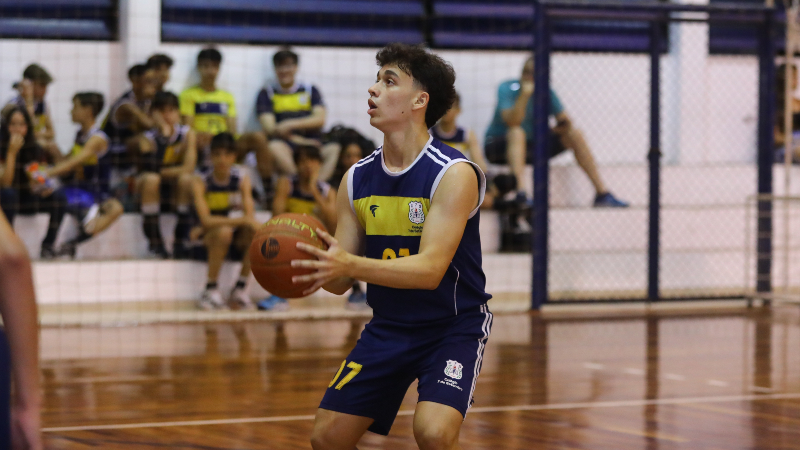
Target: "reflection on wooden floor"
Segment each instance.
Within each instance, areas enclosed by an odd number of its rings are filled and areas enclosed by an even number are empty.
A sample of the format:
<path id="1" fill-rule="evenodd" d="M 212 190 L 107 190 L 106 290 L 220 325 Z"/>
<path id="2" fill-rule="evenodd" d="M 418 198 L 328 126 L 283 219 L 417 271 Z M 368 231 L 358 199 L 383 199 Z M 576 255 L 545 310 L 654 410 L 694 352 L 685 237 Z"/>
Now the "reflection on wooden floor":
<path id="1" fill-rule="evenodd" d="M 464 425 L 461 440 L 464 449 L 800 449 L 800 311 L 792 307 L 717 310 L 711 311 L 610 312 L 579 315 L 579 305 L 571 314 L 497 314 L 476 392 L 476 402 Z M 326 386 L 357 339 L 366 319 L 182 324 L 110 328 L 45 328 L 42 334 L 45 438 L 48 449 L 308 449 L 313 415 Z M 359 449 L 415 449 L 410 423 L 417 392 L 412 385 L 389 437 L 366 435 Z"/>

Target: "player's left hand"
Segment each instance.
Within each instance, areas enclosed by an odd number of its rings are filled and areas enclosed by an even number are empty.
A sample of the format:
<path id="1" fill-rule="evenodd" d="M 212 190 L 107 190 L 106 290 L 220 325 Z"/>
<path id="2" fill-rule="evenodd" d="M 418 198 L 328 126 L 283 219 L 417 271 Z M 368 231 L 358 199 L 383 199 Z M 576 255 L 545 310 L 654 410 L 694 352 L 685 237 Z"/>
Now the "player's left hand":
<path id="1" fill-rule="evenodd" d="M 349 266 L 349 259 L 351 255 L 339 246 L 338 241 L 328 233 L 320 229 L 316 229 L 317 233 L 329 246 L 327 250 L 323 250 L 311 245 L 300 242 L 297 243 L 297 248 L 302 251 L 316 257 L 318 260 L 293 260 L 291 263 L 292 267 L 297 268 L 315 269 L 315 272 L 307 275 L 300 275 L 292 277 L 293 283 L 298 284 L 314 281 L 313 285 L 302 294 L 309 295 L 317 290 L 332 280 L 343 277 L 348 277 L 347 271 Z"/>

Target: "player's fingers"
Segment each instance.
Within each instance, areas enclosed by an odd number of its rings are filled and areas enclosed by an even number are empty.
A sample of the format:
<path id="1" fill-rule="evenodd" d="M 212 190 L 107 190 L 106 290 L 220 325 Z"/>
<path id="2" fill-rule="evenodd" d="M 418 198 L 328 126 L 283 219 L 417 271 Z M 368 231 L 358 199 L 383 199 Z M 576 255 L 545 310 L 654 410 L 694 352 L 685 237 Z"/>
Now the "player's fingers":
<path id="1" fill-rule="evenodd" d="M 326 242 L 329 246 L 331 246 L 338 243 L 338 241 L 332 236 L 327 232 L 323 230 L 318 228 L 316 231 Z"/>
<path id="2" fill-rule="evenodd" d="M 317 282 L 308 289 L 303 292 L 304 297 L 312 294 L 321 288 L 328 280 L 318 280 Z"/>
<path id="3" fill-rule="evenodd" d="M 315 260 L 291 260 L 291 267 L 296 268 L 310 268 L 317 269 L 322 268 L 327 266 L 327 262 L 323 261 Z"/>
<path id="4" fill-rule="evenodd" d="M 330 272 L 326 271 L 318 270 L 318 271 L 310 274 L 293 276 L 292 281 L 293 283 L 298 284 L 320 280 L 325 280 L 330 278 Z"/>
<path id="5" fill-rule="evenodd" d="M 296 248 L 307 253 L 317 257 L 322 258 L 326 256 L 326 251 L 322 250 L 317 247 L 301 242 L 296 243 Z"/>

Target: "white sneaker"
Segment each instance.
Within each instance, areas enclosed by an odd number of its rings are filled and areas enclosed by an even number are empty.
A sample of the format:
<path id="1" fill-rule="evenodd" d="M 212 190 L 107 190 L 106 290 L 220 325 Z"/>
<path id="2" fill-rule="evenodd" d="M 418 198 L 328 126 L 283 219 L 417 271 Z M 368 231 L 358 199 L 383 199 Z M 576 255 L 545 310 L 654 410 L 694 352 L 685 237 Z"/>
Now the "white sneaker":
<path id="1" fill-rule="evenodd" d="M 234 288 L 231 293 L 228 302 L 232 309 L 237 310 L 256 310 L 256 306 L 249 297 L 246 293 L 244 288 Z"/>
<path id="2" fill-rule="evenodd" d="M 207 289 L 204 291 L 198 304 L 199 309 L 205 310 L 224 309 L 226 305 L 222 296 L 218 289 L 214 288 L 215 289 Z"/>

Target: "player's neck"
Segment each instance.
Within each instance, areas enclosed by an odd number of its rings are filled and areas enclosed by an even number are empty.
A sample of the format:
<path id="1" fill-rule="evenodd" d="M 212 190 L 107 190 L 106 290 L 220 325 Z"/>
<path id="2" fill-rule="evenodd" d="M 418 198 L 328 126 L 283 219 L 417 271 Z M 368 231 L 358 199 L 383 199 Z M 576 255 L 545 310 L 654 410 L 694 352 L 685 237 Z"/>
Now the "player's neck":
<path id="1" fill-rule="evenodd" d="M 230 169 L 213 168 L 212 173 L 212 179 L 218 184 L 223 184 L 229 181 L 230 175 Z"/>
<path id="2" fill-rule="evenodd" d="M 213 92 L 217 90 L 215 84 L 215 80 L 203 80 L 201 79 L 199 86 L 204 90 L 208 92 Z"/>
<path id="3" fill-rule="evenodd" d="M 455 131 L 457 127 L 455 121 L 451 123 L 446 123 L 448 122 L 441 121 L 440 123 L 436 125 L 436 126 L 441 133 L 445 134 L 449 134 Z"/>
<path id="4" fill-rule="evenodd" d="M 384 141 L 383 146 L 384 162 L 390 171 L 397 172 L 404 170 L 412 164 L 423 150 L 430 137 L 426 127 L 422 125 L 415 124 L 406 129 L 389 132 L 384 133 Z"/>
<path id="5" fill-rule="evenodd" d="M 93 128 L 94 125 L 96 120 L 94 119 L 90 119 L 80 123 L 81 127 L 81 133 L 85 133 L 89 131 Z"/>

